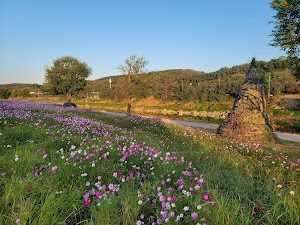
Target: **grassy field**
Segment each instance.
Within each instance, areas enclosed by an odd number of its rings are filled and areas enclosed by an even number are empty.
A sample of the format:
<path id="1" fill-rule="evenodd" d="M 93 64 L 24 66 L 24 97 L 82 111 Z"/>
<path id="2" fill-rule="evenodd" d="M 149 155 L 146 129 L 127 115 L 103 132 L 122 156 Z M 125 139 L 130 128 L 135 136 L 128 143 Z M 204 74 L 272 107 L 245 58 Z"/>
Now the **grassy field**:
<path id="1" fill-rule="evenodd" d="M 64 108 L 48 103 L 35 103 L 16 101 L 0 101 L 0 224 L 134 224 L 276 224 L 300 224 L 300 191 L 299 187 L 300 169 L 300 149 L 296 146 L 250 143 L 224 139 L 206 131 L 182 127 L 178 125 L 166 124 L 157 119 L 144 119 L 132 116 L 122 118 L 105 115 L 93 110 Z"/>
<path id="2" fill-rule="evenodd" d="M 158 100 L 152 97 L 151 98 L 136 100 L 134 98 L 132 105 L 132 113 L 140 115 L 153 116 L 172 119 L 178 119 L 194 121 L 198 121 L 219 124 L 224 123 L 225 118 L 232 108 L 233 100 L 229 101 L 229 100 L 221 102 L 208 102 L 204 103 L 196 102 L 172 101 L 166 101 Z M 280 98 L 276 98 L 272 103 L 268 110 L 269 117 L 276 131 L 279 131 L 300 134 L 300 113 L 299 109 L 289 109 L 281 108 L 278 104 Z M 90 99 L 74 99 L 78 107 L 96 109 L 117 112 L 126 112 L 127 106 L 126 101 L 118 101 Z M 67 100 L 63 97 L 43 97 L 41 98 L 29 98 L 28 101 L 41 101 L 56 102 L 60 104 L 64 103 Z M 296 94 L 295 97 L 299 97 Z"/>

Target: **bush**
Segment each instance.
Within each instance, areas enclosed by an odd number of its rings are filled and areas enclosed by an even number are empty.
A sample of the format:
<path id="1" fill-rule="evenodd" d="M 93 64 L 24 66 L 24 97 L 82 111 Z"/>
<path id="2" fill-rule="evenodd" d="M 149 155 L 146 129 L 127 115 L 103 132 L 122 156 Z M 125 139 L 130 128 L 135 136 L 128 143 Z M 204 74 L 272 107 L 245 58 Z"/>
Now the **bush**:
<path id="1" fill-rule="evenodd" d="M 75 103 L 67 102 L 63 104 L 63 107 L 72 107 L 77 108 L 77 105 Z"/>
<path id="2" fill-rule="evenodd" d="M 11 96 L 14 97 L 30 97 L 30 92 L 29 90 L 25 88 L 26 89 L 16 89 L 12 90 Z"/>
<path id="3" fill-rule="evenodd" d="M 11 91 L 10 90 L 5 88 L 4 90 L 4 88 L 0 88 L 0 99 L 8 99 L 11 95 Z"/>

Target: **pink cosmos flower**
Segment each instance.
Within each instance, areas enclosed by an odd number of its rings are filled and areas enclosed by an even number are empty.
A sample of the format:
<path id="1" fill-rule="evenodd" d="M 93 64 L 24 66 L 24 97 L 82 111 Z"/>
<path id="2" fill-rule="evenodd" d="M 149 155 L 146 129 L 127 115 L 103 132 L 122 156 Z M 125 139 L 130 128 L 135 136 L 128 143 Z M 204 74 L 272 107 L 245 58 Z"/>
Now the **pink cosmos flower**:
<path id="1" fill-rule="evenodd" d="M 198 186 L 197 184 L 194 188 L 196 189 L 194 190 L 199 190 L 200 188 L 199 184 Z"/>
<path id="2" fill-rule="evenodd" d="M 202 197 L 205 201 L 209 201 L 211 197 L 210 194 L 206 193 L 205 192 L 202 196 Z"/>
<path id="3" fill-rule="evenodd" d="M 42 151 L 42 148 L 38 148 L 40 149 L 37 149 L 35 154 L 39 154 L 40 151 Z"/>
<path id="4" fill-rule="evenodd" d="M 89 193 L 85 193 L 87 194 L 84 194 L 84 198 L 86 201 L 89 197 Z"/>
<path id="5" fill-rule="evenodd" d="M 100 181 L 99 181 L 95 183 L 95 185 L 98 189 L 100 187 L 101 183 Z"/>
<path id="6" fill-rule="evenodd" d="M 122 175 L 122 171 L 118 171 L 117 174 L 118 177 L 121 177 Z"/>
<path id="7" fill-rule="evenodd" d="M 100 192 L 96 192 L 95 196 L 96 195 L 100 200 L 102 197 L 102 193 Z"/>
<path id="8" fill-rule="evenodd" d="M 183 179 L 178 179 L 176 183 L 180 185 L 184 184 L 183 183 Z"/>
<path id="9" fill-rule="evenodd" d="M 27 190 L 28 190 L 29 193 L 32 189 L 32 186 L 30 186 L 32 185 L 28 186 Z"/>
<path id="10" fill-rule="evenodd" d="M 198 213 L 197 212 L 193 212 L 191 215 L 192 218 L 195 219 L 198 217 Z"/>
<path id="11" fill-rule="evenodd" d="M 38 170 L 37 169 L 32 172 L 32 173 L 35 177 L 38 176 Z"/>
<path id="12" fill-rule="evenodd" d="M 258 205 L 257 209 L 259 210 L 257 211 L 261 211 L 259 212 L 263 211 L 263 206 L 262 205 Z"/>
<path id="13" fill-rule="evenodd" d="M 192 172 L 187 171 L 183 171 L 183 174 L 187 176 L 192 176 Z"/>
<path id="14" fill-rule="evenodd" d="M 88 199 L 84 201 L 84 206 L 87 207 L 89 206 L 90 202 Z"/>
<path id="15" fill-rule="evenodd" d="M 51 170 L 52 175 L 53 174 L 57 174 L 56 173 L 57 166 L 53 166 Z"/>
<path id="16" fill-rule="evenodd" d="M 205 179 L 201 178 L 197 181 L 198 185 L 202 186 L 201 185 L 203 184 L 204 180 Z"/>

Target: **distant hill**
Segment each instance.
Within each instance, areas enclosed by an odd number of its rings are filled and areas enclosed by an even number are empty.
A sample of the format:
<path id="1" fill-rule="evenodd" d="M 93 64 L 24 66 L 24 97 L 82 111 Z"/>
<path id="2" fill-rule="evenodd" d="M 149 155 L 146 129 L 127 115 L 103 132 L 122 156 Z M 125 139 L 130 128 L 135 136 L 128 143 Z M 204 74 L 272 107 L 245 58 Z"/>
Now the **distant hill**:
<path id="1" fill-rule="evenodd" d="M 152 96 L 158 99 L 175 100 L 208 101 L 218 101 L 225 98 L 234 98 L 245 77 L 250 64 L 242 64 L 230 68 L 226 67 L 220 69 L 214 72 L 207 73 L 190 69 L 175 69 L 159 71 L 152 71 L 139 76 L 133 76 L 132 84 L 130 88 L 126 76 L 122 75 L 109 76 L 100 78 L 95 80 L 88 80 L 83 96 L 92 95 L 96 97 L 121 100 L 127 97 L 130 89 L 132 97 L 139 98 L 145 98 Z M 284 93 L 300 93 L 299 83 L 296 83 L 295 78 L 290 72 L 287 61 L 282 57 L 278 59 L 273 59 L 268 62 L 260 61 L 256 62 L 265 81 L 265 85 L 266 93 L 274 95 Z M 39 87 L 41 91 L 44 86 L 35 84 L 2 84 L 0 88 L 13 90 L 18 89 L 24 89 L 35 92 Z"/>
<path id="2" fill-rule="evenodd" d="M 223 98 L 234 98 L 240 86 L 244 80 L 250 64 L 243 64 L 229 68 L 225 67 L 210 73 L 188 69 L 176 69 L 160 71 L 153 71 L 139 76 L 135 76 L 133 80 L 134 85 L 129 89 L 133 97 L 138 98 L 145 98 L 153 95 L 156 99 L 206 101 L 218 101 Z M 258 61 L 257 63 L 261 73 L 265 81 L 265 87 L 267 94 L 292 93 L 300 92 L 300 88 L 295 79 L 289 70 L 286 60 L 281 59 L 274 59 L 268 62 Z M 129 91 L 126 76 L 122 75 L 105 77 L 93 81 L 89 81 L 86 92 L 93 92 L 101 98 L 116 99 L 123 99 L 127 96 Z M 110 78 L 112 82 L 111 87 L 109 82 Z"/>
<path id="3" fill-rule="evenodd" d="M 20 83 L 10 83 L 8 84 L 0 84 L 0 88 L 15 89 L 22 89 L 26 88 L 27 89 L 34 90 L 36 88 L 42 86 L 37 84 Z"/>

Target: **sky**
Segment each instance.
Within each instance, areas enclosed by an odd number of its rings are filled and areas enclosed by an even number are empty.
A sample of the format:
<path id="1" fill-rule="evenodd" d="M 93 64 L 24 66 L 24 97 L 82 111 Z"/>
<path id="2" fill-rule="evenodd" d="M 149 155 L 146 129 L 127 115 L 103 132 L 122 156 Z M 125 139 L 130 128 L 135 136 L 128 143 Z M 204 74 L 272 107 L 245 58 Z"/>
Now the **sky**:
<path id="1" fill-rule="evenodd" d="M 250 62 L 253 56 L 258 60 L 268 61 L 285 55 L 283 51 L 269 45 L 272 39 L 270 35 L 273 27 L 269 22 L 276 13 L 269 6 L 270 0 L 217 0 L 213 1 L 197 0 L 76 0 L 0 0 L 0 84 L 11 83 L 44 83 L 44 66 L 51 66 L 55 59 L 65 56 L 73 56 L 86 63 L 93 69 L 93 73 L 88 79 L 93 80 L 112 75 L 120 74 L 117 67 L 123 64 L 126 58 L 134 54 L 145 57 L 149 63 L 147 67 L 147 71 L 154 71 L 172 69 L 192 69 L 207 72 L 212 72 L 224 67 L 229 67 Z"/>

